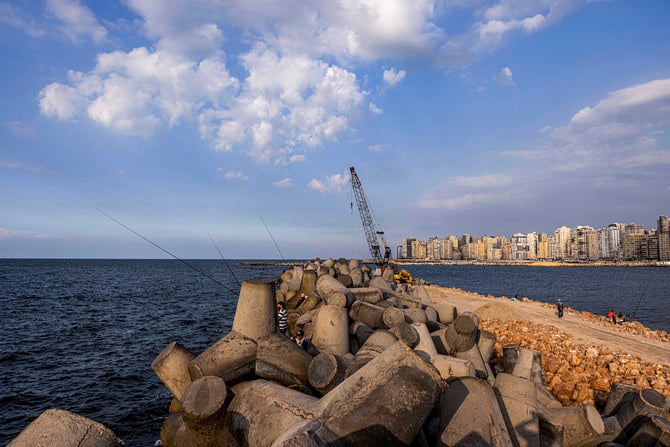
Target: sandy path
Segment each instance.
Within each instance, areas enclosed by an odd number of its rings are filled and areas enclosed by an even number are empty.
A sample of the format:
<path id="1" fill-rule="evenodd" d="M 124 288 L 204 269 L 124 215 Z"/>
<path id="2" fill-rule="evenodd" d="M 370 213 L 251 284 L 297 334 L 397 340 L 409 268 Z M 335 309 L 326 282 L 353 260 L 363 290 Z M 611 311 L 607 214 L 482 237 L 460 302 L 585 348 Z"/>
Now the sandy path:
<path id="1" fill-rule="evenodd" d="M 458 312 L 469 311 L 475 311 L 482 306 L 493 302 L 506 303 L 515 315 L 515 319 L 532 321 L 539 324 L 551 325 L 571 335 L 575 343 L 591 346 L 601 346 L 612 351 L 620 351 L 638 356 L 644 361 L 670 365 L 670 343 L 635 334 L 614 330 L 614 327 L 600 322 L 585 321 L 579 312 L 566 310 L 562 319 L 558 319 L 555 308 L 536 302 L 513 301 L 506 298 L 490 298 L 435 286 L 427 286 L 428 292 L 433 300 L 442 301 L 456 306 Z"/>

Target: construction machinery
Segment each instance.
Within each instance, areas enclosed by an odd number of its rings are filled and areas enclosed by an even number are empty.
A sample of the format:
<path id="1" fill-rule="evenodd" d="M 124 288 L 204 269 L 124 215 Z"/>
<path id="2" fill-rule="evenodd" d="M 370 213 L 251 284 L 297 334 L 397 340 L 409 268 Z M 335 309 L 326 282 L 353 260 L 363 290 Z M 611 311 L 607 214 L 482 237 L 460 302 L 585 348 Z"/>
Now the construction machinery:
<path id="1" fill-rule="evenodd" d="M 350 167 L 351 181 L 352 187 L 369 248 L 373 261 L 380 266 L 386 266 L 391 258 L 391 248 L 387 246 L 384 237 L 384 232 L 374 218 L 367 201 L 362 185 L 358 176 L 355 171 L 354 167 Z"/>

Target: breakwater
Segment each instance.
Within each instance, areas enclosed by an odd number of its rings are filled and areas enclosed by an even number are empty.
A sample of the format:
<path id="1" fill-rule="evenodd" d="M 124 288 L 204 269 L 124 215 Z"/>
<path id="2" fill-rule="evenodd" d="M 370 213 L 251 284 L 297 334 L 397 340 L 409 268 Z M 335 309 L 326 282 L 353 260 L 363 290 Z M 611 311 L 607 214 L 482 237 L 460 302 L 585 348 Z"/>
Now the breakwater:
<path id="1" fill-rule="evenodd" d="M 279 445 L 321 445 L 314 442 L 338 442 L 342 445 L 407 445 L 421 438 L 428 445 L 453 445 L 474 433 L 499 445 L 517 445 L 522 438 L 531 446 L 536 439 L 552 439 L 556 445 L 578 445 L 574 442 L 595 442 L 605 436 L 622 441 L 623 432 L 615 423 L 628 425 L 639 411 L 631 407 L 667 412 L 665 397 L 653 390 L 635 391 L 627 387 L 607 397 L 613 413 L 604 419 L 593 406 L 583 405 L 568 409 L 542 390 L 541 356 L 528 349 L 506 344 L 502 371 L 491 370 L 495 334 L 481 328 L 479 318 L 431 301 L 423 287 L 396 290 L 389 278 L 372 277 L 367 285 L 358 281 L 358 269 L 349 267 L 349 273 L 342 273 L 342 263 L 320 266 L 303 270 L 301 280 L 296 269 L 284 276 L 276 294 L 266 283 L 243 284 L 231 333 L 197 356 L 173 343 L 157 357 L 154 368 L 175 397 L 172 415 L 165 424 L 161 438 L 170 446 L 170 434 L 183 437 L 175 445 Z M 322 352 L 310 360 L 296 345 L 274 331 L 274 304 L 277 299 L 284 300 L 292 310 L 291 329 L 302 328 Z M 661 423 L 650 413 L 644 425 L 624 434 L 633 440 L 637 433 L 647 433 Z M 491 408 L 489 414 L 472 421 L 472 408 Z M 217 436 L 226 436 L 225 444 L 212 444 Z M 519 402 L 518 392 L 525 389 L 523 402 Z M 310 375 L 312 364 L 322 366 Z M 421 391 L 421 399 L 411 399 Z M 160 365 L 172 364 L 163 371 Z"/>

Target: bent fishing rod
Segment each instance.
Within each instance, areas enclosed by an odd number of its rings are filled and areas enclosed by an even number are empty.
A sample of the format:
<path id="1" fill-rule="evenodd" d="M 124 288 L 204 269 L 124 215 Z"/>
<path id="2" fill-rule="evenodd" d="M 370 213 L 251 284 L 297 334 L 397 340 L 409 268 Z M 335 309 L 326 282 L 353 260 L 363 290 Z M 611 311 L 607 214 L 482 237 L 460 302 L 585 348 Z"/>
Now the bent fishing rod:
<path id="1" fill-rule="evenodd" d="M 97 208 L 96 210 L 124 228 L 136 235 L 180 262 L 214 282 L 224 289 L 230 293 L 237 294 L 238 292 L 225 285 L 208 274 L 199 269 L 193 265 L 171 253 L 171 252 L 155 243 L 146 237 L 105 212 Z"/>
<path id="2" fill-rule="evenodd" d="M 261 220 L 265 227 L 265 228 L 273 242 L 282 259 L 282 260 L 286 261 L 275 239 L 269 229 L 259 210 L 256 207 L 256 210 Z"/>
<path id="3" fill-rule="evenodd" d="M 642 293 L 634 310 L 631 316 L 631 320 L 634 320 L 635 316 L 636 313 L 639 307 L 646 292 L 649 285 L 650 281 L 647 281 L 644 288 Z"/>

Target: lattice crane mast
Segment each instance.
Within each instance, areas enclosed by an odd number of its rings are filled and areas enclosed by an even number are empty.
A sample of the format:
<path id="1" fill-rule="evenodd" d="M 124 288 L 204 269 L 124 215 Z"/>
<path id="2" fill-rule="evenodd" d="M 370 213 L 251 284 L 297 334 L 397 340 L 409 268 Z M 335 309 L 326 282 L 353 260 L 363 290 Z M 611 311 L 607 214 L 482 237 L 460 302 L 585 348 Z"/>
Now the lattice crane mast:
<path id="1" fill-rule="evenodd" d="M 384 232 L 375 220 L 370 209 L 360 180 L 355 171 L 354 167 L 350 167 L 351 181 L 354 194 L 371 255 L 374 261 L 379 265 L 386 265 L 391 256 L 391 249 L 386 244 L 384 237 Z"/>

